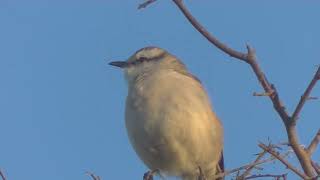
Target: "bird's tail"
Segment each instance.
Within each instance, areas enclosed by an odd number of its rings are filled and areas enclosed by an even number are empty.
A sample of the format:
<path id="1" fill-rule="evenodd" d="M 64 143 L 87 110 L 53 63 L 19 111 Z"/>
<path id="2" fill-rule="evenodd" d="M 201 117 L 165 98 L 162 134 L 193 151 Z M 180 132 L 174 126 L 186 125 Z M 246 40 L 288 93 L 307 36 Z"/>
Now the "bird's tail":
<path id="1" fill-rule="evenodd" d="M 219 174 L 224 172 L 225 171 L 225 167 L 224 160 L 223 152 L 222 150 L 221 154 L 219 162 L 218 162 L 216 174 Z M 216 179 L 218 180 L 223 180 L 226 178 L 222 177 L 220 178 Z"/>

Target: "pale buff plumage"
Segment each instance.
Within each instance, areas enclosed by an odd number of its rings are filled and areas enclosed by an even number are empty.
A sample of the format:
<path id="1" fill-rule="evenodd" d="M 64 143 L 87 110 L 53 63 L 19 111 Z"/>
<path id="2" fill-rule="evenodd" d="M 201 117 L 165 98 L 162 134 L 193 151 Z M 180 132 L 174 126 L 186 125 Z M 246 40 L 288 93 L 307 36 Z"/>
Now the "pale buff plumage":
<path id="1" fill-rule="evenodd" d="M 203 171 L 205 176 L 209 177 L 214 175 L 221 155 L 223 143 L 223 133 L 222 126 L 212 109 L 209 99 L 204 89 L 201 84 L 194 76 L 189 73 L 185 67 L 179 60 L 162 49 L 154 47 L 148 47 L 140 50 L 132 56 L 129 59 L 123 67 L 128 84 L 128 95 L 126 101 L 126 111 L 125 115 L 127 132 L 131 143 L 134 149 L 142 161 L 152 170 L 159 169 L 161 174 L 181 177 L 185 180 L 195 180 L 199 174 L 199 166 Z"/>

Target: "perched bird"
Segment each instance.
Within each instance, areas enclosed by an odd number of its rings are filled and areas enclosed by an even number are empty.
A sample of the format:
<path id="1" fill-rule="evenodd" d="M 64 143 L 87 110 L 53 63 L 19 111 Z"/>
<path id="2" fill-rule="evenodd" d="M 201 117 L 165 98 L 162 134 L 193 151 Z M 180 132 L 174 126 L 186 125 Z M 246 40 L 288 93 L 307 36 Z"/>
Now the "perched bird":
<path id="1" fill-rule="evenodd" d="M 219 165 L 219 161 L 222 157 L 223 139 L 223 129 L 221 123 L 212 109 L 208 96 L 199 80 L 188 71 L 183 63 L 165 50 L 157 47 L 146 47 L 139 50 L 126 61 L 115 61 L 108 64 L 119 67 L 123 69 L 128 86 L 128 93 L 126 101 L 125 120 L 126 127 L 129 139 L 135 151 L 141 159 L 150 170 L 157 171 L 162 175 L 181 177 L 184 180 L 197 180 L 199 176 L 204 177 L 209 180 L 216 174 L 218 169 L 224 169 Z"/>

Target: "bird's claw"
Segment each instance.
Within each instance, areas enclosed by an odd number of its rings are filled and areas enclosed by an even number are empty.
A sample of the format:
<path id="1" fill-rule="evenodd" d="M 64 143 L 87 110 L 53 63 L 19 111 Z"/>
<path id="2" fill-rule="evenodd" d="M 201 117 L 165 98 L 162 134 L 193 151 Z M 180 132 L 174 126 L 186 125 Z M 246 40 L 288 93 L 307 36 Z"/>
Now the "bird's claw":
<path id="1" fill-rule="evenodd" d="M 157 169 L 155 170 L 151 170 L 145 173 L 143 177 L 143 180 L 153 180 L 153 174 L 157 172 L 159 170 Z"/>

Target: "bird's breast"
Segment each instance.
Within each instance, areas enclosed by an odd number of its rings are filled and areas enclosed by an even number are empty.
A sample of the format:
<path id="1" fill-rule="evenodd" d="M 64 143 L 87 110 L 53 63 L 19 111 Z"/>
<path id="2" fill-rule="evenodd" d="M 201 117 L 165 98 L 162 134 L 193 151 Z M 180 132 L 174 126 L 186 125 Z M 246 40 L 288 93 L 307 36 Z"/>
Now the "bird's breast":
<path id="1" fill-rule="evenodd" d="M 136 152 L 149 168 L 158 168 L 173 172 L 187 171 L 196 167 L 201 164 L 216 162 L 218 158 L 218 155 L 213 156 L 212 154 L 220 154 L 222 143 L 222 132 L 220 123 L 212 111 L 208 98 L 200 83 L 192 78 L 175 72 L 168 72 L 154 76 L 149 76 L 145 79 L 141 80 L 133 86 L 129 88 L 126 105 L 126 126 L 129 138 Z"/>

